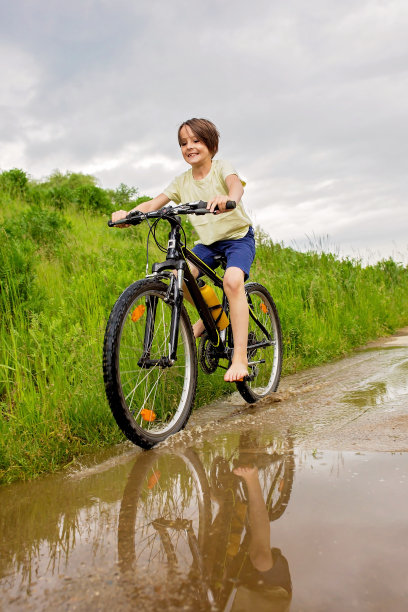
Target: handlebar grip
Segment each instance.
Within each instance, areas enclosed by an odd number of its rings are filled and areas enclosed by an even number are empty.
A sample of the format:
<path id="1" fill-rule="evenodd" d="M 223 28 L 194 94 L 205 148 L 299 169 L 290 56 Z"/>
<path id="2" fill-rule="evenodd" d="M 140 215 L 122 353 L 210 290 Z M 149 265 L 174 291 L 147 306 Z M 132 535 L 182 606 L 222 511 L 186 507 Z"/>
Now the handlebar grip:
<path id="1" fill-rule="evenodd" d="M 124 224 L 128 224 L 128 220 L 125 218 L 124 218 L 119 221 L 114 222 L 110 220 L 107 223 L 108 226 L 111 227 L 115 227 Z"/>
<path id="2" fill-rule="evenodd" d="M 196 211 L 203 210 L 203 214 L 206 208 L 208 203 L 204 201 L 201 200 L 195 203 L 195 207 Z M 232 210 L 236 208 L 236 202 L 229 199 L 226 203 L 226 210 Z M 219 210 L 217 206 L 215 210 Z"/>
<path id="3" fill-rule="evenodd" d="M 113 227 L 121 225 L 137 225 L 141 223 L 145 217 L 145 215 L 144 214 L 139 212 L 140 211 L 135 211 L 132 213 L 130 213 L 125 217 L 124 218 L 114 222 L 110 220 L 107 223 L 109 227 Z"/>

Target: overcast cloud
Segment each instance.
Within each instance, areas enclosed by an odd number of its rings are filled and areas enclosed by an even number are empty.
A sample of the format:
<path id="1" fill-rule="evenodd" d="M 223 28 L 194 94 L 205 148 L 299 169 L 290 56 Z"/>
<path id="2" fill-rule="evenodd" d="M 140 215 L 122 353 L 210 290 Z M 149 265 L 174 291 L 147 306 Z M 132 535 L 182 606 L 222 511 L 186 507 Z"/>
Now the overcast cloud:
<path id="1" fill-rule="evenodd" d="M 176 132 L 181 121 L 196 115 L 213 119 L 221 133 L 220 156 L 230 160 L 247 182 L 244 201 L 254 219 L 276 241 L 304 249 L 309 237 L 333 251 L 374 260 L 391 255 L 408 264 L 407 160 L 408 90 L 408 3 L 404 0 L 281 0 L 208 0 L 201 2 L 178 0 L 72 0 L 68 3 L 57 0 L 0 0 L 0 169 L 21 167 L 37 180 L 48 175 L 55 169 L 88 172 L 96 175 L 104 187 L 115 187 L 121 182 L 138 187 L 141 193 L 153 196 L 162 191 L 174 175 L 186 169 L 177 145 Z"/>

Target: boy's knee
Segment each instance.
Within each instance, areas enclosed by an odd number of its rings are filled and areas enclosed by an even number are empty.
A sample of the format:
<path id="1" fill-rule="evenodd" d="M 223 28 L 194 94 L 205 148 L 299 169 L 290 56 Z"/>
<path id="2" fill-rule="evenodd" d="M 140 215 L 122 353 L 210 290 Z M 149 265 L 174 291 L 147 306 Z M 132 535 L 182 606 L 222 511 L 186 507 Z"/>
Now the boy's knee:
<path id="1" fill-rule="evenodd" d="M 244 286 L 244 273 L 241 269 L 232 267 L 227 269 L 223 281 L 224 290 L 227 294 L 241 292 Z"/>

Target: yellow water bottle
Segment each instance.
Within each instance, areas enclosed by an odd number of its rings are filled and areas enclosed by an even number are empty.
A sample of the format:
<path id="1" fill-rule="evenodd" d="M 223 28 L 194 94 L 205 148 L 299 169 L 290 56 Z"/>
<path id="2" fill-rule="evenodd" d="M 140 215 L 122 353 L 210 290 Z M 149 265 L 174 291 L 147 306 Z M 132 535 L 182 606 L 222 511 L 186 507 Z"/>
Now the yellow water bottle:
<path id="1" fill-rule="evenodd" d="M 229 321 L 227 316 L 223 310 L 220 302 L 213 288 L 205 284 L 199 288 L 205 301 L 209 308 L 219 330 L 223 330 L 229 325 Z"/>

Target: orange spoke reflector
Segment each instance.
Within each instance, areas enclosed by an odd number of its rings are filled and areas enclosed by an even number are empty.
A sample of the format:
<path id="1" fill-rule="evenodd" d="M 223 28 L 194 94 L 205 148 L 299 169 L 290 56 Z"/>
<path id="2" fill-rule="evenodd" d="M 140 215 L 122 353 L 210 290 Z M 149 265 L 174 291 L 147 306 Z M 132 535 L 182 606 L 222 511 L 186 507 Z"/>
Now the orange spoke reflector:
<path id="1" fill-rule="evenodd" d="M 150 477 L 147 484 L 147 488 L 149 489 L 153 489 L 156 484 L 157 484 L 159 480 L 161 475 L 160 471 L 154 471 L 152 475 Z"/>
<path id="2" fill-rule="evenodd" d="M 139 320 L 143 315 L 145 311 L 146 307 L 144 305 L 140 304 L 134 309 L 131 316 L 131 320 L 135 322 Z"/>
<path id="3" fill-rule="evenodd" d="M 156 419 L 156 414 L 151 410 L 144 408 L 140 413 L 142 417 L 145 421 L 152 422 Z"/>
<path id="4" fill-rule="evenodd" d="M 265 304 L 263 303 L 261 303 L 260 307 L 263 312 L 266 313 L 267 313 L 267 308 Z"/>

